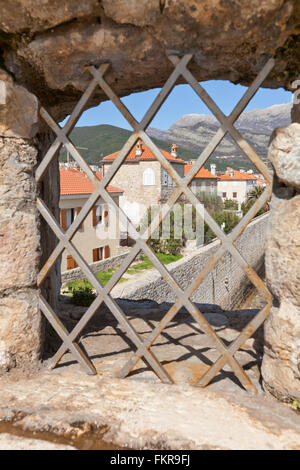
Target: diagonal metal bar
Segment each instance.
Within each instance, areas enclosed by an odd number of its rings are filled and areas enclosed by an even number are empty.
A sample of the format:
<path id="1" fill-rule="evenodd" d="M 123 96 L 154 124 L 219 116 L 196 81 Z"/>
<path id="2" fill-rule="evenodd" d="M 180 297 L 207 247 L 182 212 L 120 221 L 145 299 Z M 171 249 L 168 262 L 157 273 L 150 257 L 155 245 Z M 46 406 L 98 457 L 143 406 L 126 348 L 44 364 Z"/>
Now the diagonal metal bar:
<path id="1" fill-rule="evenodd" d="M 208 262 L 200 271 L 189 287 L 185 292 L 186 296 L 189 298 L 192 294 L 200 285 L 211 271 L 217 264 L 226 251 L 225 247 L 221 245 L 217 252 L 212 256 Z M 245 216 L 228 236 L 233 243 L 246 228 L 248 224 L 259 210 L 265 203 L 269 197 L 269 191 L 265 191 L 250 209 Z M 181 301 L 177 300 L 175 304 L 170 309 L 152 332 L 148 337 L 146 341 L 145 347 L 150 347 L 154 343 L 161 332 L 175 316 L 183 305 Z M 118 375 L 121 379 L 127 376 L 132 369 L 137 363 L 141 356 L 142 352 L 138 349 L 132 356 L 119 373 Z"/>
<path id="2" fill-rule="evenodd" d="M 71 240 L 74 235 L 91 210 L 99 198 L 100 194 L 94 191 L 88 199 L 75 219 L 71 225 L 64 234 Z M 40 272 L 38 278 L 39 285 L 43 282 L 55 262 L 63 251 L 64 246 L 62 242 L 62 236 L 63 232 L 61 231 L 58 237 L 60 240 L 59 244 L 49 258 Z M 117 164 L 113 168 L 118 169 L 127 154 L 135 143 L 138 138 L 135 134 L 132 134 L 124 145 L 117 158 L 115 162 L 113 162 Z M 113 177 L 112 168 L 110 170 L 101 181 L 97 180 L 93 182 L 94 186 L 105 189 L 105 187 Z M 39 211 L 42 208 L 38 205 Z"/>
<path id="3" fill-rule="evenodd" d="M 232 125 L 237 118 L 239 114 L 255 92 L 260 81 L 264 79 L 265 67 L 251 86 L 228 118 L 221 113 L 219 109 L 190 73 L 186 67 L 192 55 L 186 55 L 180 61 L 174 57 L 175 68 L 159 95 L 146 113 L 142 121 L 138 123 L 105 81 L 100 73 L 94 68 L 89 68 L 95 80 L 111 99 L 135 130 L 127 142 L 129 149 L 126 154 L 124 147 L 101 183 L 99 181 L 73 145 L 67 137 L 68 129 L 61 130 L 50 116 L 43 111 L 49 124 L 57 135 L 57 139 L 64 144 L 94 184 L 95 190 L 85 205 L 85 211 L 81 216 L 81 220 L 77 220 L 77 226 L 73 223 L 65 234 L 57 225 L 59 243 L 48 261 L 53 264 L 53 260 L 61 251 L 61 246 L 68 248 L 91 280 L 99 294 L 94 304 L 93 308 L 105 299 L 107 306 L 110 300 L 115 308 L 114 302 L 97 279 L 93 279 L 93 274 L 70 241 L 77 229 L 99 197 L 115 205 L 105 188 L 114 175 L 139 137 L 146 138 L 144 131 L 172 89 L 179 75 L 184 76 L 188 82 L 204 102 L 212 108 L 221 123 L 221 127 L 208 147 L 199 157 L 196 164 L 185 178 L 181 179 L 149 138 L 152 150 L 162 165 L 174 179 L 178 186 L 169 199 L 169 203 L 164 210 L 165 214 L 170 210 L 180 195 L 184 193 L 191 201 L 202 217 L 202 210 L 200 203 L 187 186 L 198 170 L 208 158 L 227 132 L 229 132 L 252 161 L 257 158 L 260 164 L 264 165 L 256 154 L 250 156 L 252 149 Z M 254 386 L 232 355 L 235 353 L 226 347 L 196 307 L 188 298 L 188 290 L 184 292 L 182 290 L 145 241 L 155 225 L 164 217 L 160 217 L 140 236 L 129 222 L 129 227 L 136 240 L 136 251 L 144 250 L 154 265 L 171 286 L 178 296 L 178 303 L 185 305 L 205 333 L 211 336 L 221 354 L 220 360 L 229 363 L 236 374 L 247 389 Z M 254 273 L 234 246 L 228 236 L 225 236 L 214 220 L 210 220 L 209 214 L 204 209 L 204 218 L 223 243 L 218 252 L 228 250 L 233 255 L 249 278 L 253 277 L 259 287 L 259 277 Z M 160 363 L 150 353 L 126 319 L 121 311 L 112 311 L 115 316 L 120 315 L 119 319 L 142 355 L 150 364 L 154 370 L 160 367 Z M 234 235 L 243 230 L 246 225 L 241 222 Z M 212 270 L 213 260 L 201 272 Z M 128 224 L 128 219 L 116 205 L 117 210 Z M 74 337 L 79 330 L 75 327 L 69 338 Z M 88 309 L 86 319 L 93 314 L 93 309 Z M 254 211 L 248 216 L 248 221 L 253 217 Z M 201 283 L 201 274 L 195 282 Z M 256 207 L 264 200 L 261 196 L 261 201 L 257 201 Z M 264 293 L 267 297 L 270 293 L 265 289 Z M 174 307 L 169 317 L 176 311 Z M 48 158 L 50 162 L 56 152 L 53 152 L 52 158 Z M 48 272 L 46 268 L 42 274 Z M 110 285 L 114 285 L 115 278 Z M 123 268 L 128 265 L 124 262 Z"/>
<path id="4" fill-rule="evenodd" d="M 69 339 L 72 341 L 75 341 L 90 320 L 94 315 L 103 302 L 103 295 L 98 295 L 85 313 L 81 318 L 69 335 Z M 112 277 L 104 287 L 105 292 L 108 294 L 116 284 L 128 268 L 128 262 L 130 266 L 130 264 L 136 257 L 140 251 L 139 247 L 134 246 L 130 253 L 130 259 L 129 257 L 124 260 L 118 271 L 114 273 Z M 68 347 L 63 343 L 52 359 L 50 367 L 54 368 L 63 356 L 68 349 Z"/>
<path id="5" fill-rule="evenodd" d="M 227 361 L 230 365 L 241 382 L 246 389 L 253 389 L 254 386 L 244 371 L 233 356 L 231 355 L 221 339 L 217 335 L 206 319 L 195 305 L 186 297 L 184 292 L 178 285 L 176 281 L 169 271 L 162 264 L 153 251 L 138 235 L 138 234 L 122 210 L 116 204 L 108 193 L 101 195 L 105 201 L 113 206 L 118 214 L 121 220 L 127 222 L 132 227 L 132 231 L 136 236 L 136 242 L 147 255 L 153 264 L 162 275 L 162 276 L 169 284 L 178 297 L 179 298 L 184 298 L 184 304 L 202 330 L 213 339 L 214 343 L 221 354 L 226 356 Z M 199 200 L 196 204 L 200 205 Z"/>
<path id="6" fill-rule="evenodd" d="M 261 325 L 269 315 L 271 306 L 270 300 L 267 305 L 251 320 L 236 339 L 230 345 L 229 349 L 233 355 L 237 352 L 240 347 L 245 343 L 247 339 L 251 337 L 254 333 Z M 223 356 L 221 356 L 200 379 L 197 384 L 203 387 L 207 385 L 218 373 L 225 364 L 227 359 Z"/>
<path id="7" fill-rule="evenodd" d="M 174 70 L 158 95 L 139 124 L 128 109 L 110 87 L 96 68 L 92 66 L 87 68 L 93 76 L 93 78 L 97 81 L 99 85 L 121 113 L 134 130 L 144 130 L 149 124 L 164 102 L 167 98 L 174 87 L 178 78 L 184 71 L 188 63 L 191 59 L 193 55 L 191 54 L 187 54 L 177 63 Z"/>
<path id="8" fill-rule="evenodd" d="M 136 331 L 129 322 L 115 300 L 110 297 L 101 283 L 91 270 L 79 252 L 69 240 L 67 235 L 62 233 L 62 231 L 52 214 L 48 210 L 41 202 L 42 211 L 41 212 L 47 222 L 56 233 L 61 236 L 64 237 L 62 241 L 65 247 L 75 260 L 99 294 L 101 295 L 106 304 L 120 324 L 123 326 L 129 337 L 136 346 L 144 349 L 144 356 L 147 361 L 160 378 L 165 382 L 172 382 L 171 378 L 161 365 L 153 353 L 147 350 L 143 346 L 143 342 Z M 69 350 L 70 341 L 66 344 Z"/>
<path id="9" fill-rule="evenodd" d="M 205 208 L 199 201 L 195 195 L 187 185 L 183 181 L 183 180 L 171 166 L 154 143 L 147 135 L 146 133 L 142 133 L 146 143 L 155 155 L 158 160 L 168 169 L 171 175 L 193 205 L 202 219 L 204 214 L 204 220 L 221 241 L 226 248 L 241 267 L 245 273 L 259 290 L 264 290 L 265 286 L 261 283 L 260 279 L 236 248 L 227 237 L 219 226 Z"/>
<path id="10" fill-rule="evenodd" d="M 197 94 L 216 117 L 221 124 L 223 129 L 229 132 L 240 148 L 266 178 L 270 182 L 271 178 L 270 173 L 267 167 L 260 158 L 255 151 L 246 141 L 228 119 L 207 93 L 203 87 L 199 84 L 195 78 L 186 67 L 182 74 L 183 76 Z M 267 63 L 261 72 L 261 78 L 265 79 L 276 63 L 272 57 Z M 170 55 L 170 59 L 175 66 L 178 61 L 178 58 Z"/>
<path id="11" fill-rule="evenodd" d="M 68 332 L 55 313 L 50 306 L 41 295 L 39 298 L 39 306 L 42 311 L 61 339 L 65 343 L 79 363 L 82 365 L 89 375 L 94 375 L 97 373 L 95 368 L 89 360 L 85 355 L 78 345 L 69 340 Z"/>
<path id="12" fill-rule="evenodd" d="M 115 96 L 113 97 L 115 101 L 116 101 L 119 99 Z M 121 111 L 122 113 L 122 110 L 123 106 L 119 106 L 119 108 Z M 136 126 L 136 122 L 132 124 L 134 125 L 132 126 Z M 175 179 L 176 181 L 176 177 L 175 175 Z M 125 117 L 126 119 L 126 114 Z M 162 161 L 161 163 L 163 163 Z M 111 96 L 112 98 L 112 95 Z M 124 113 L 124 110 L 123 111 Z M 182 185 L 181 186 L 182 188 Z"/>
<path id="13" fill-rule="evenodd" d="M 233 110 L 230 114 L 227 119 L 229 123 L 233 125 L 234 123 L 239 117 L 260 87 L 273 66 L 273 62 L 268 62 L 263 68 L 239 101 Z M 222 140 L 228 131 L 221 126 L 211 140 L 207 146 L 195 162 L 192 167 L 184 178 L 184 180 L 188 185 L 192 180 L 193 178 L 200 169 L 205 163 Z"/>
<path id="14" fill-rule="evenodd" d="M 93 94 L 98 85 L 97 80 L 92 80 L 76 105 L 72 113 L 64 127 L 61 131 L 67 136 L 72 131 L 83 111 L 86 104 Z M 54 156 L 60 149 L 63 143 L 57 135 L 55 140 L 50 147 L 36 171 L 35 177 L 37 182 L 41 179 L 48 166 L 52 160 Z M 99 67 L 98 72 L 100 76 L 104 75 L 108 68 L 110 64 L 103 64 Z M 48 113 L 45 113 L 45 109 L 42 107 L 40 111 L 41 115 L 47 123 Z"/>

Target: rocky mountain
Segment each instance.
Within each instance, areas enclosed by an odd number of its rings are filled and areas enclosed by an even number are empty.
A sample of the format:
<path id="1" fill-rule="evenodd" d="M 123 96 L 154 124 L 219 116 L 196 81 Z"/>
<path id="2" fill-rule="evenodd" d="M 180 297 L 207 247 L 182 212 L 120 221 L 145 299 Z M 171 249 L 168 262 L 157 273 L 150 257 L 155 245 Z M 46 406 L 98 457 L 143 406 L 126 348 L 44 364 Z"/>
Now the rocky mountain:
<path id="1" fill-rule="evenodd" d="M 288 125 L 291 121 L 290 114 L 292 103 L 289 103 L 272 106 L 264 109 L 256 109 L 252 111 L 243 113 L 236 122 L 235 125 L 242 135 L 263 159 L 266 159 L 269 139 L 274 128 Z M 169 143 L 173 143 L 200 154 L 220 126 L 216 118 L 210 115 L 192 114 L 187 114 L 178 120 L 167 130 L 160 130 L 153 128 L 149 128 L 148 132 L 151 136 L 165 141 Z M 230 136 L 226 136 L 214 152 L 212 159 L 221 161 L 232 160 L 232 157 L 242 165 L 246 158 L 243 153 Z"/>

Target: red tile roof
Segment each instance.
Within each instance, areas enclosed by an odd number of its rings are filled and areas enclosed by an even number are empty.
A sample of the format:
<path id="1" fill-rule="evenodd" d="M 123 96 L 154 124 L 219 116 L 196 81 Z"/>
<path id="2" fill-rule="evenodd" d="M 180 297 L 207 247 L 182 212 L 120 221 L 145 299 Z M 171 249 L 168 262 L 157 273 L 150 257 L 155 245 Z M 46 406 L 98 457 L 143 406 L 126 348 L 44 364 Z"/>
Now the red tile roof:
<path id="1" fill-rule="evenodd" d="M 244 173 L 236 170 L 232 170 L 231 173 L 233 173 L 233 176 L 229 173 L 224 174 L 220 176 L 219 177 L 221 181 L 232 180 L 255 180 L 258 178 L 248 173 Z"/>
<path id="2" fill-rule="evenodd" d="M 201 168 L 196 174 L 194 178 L 204 178 L 206 179 L 211 178 L 215 179 L 219 178 L 217 176 L 212 174 L 210 171 L 204 168 Z M 184 170 L 184 174 L 186 175 L 193 165 L 191 164 L 186 164 Z"/>
<path id="3" fill-rule="evenodd" d="M 60 195 L 74 195 L 90 194 L 95 190 L 94 186 L 90 180 L 85 174 L 80 171 L 76 169 L 60 169 Z M 106 188 L 109 193 L 122 193 L 124 190 L 109 185 Z M 102 179 L 102 175 L 98 173 L 95 173 L 100 181 Z"/>
<path id="4" fill-rule="evenodd" d="M 126 161 L 134 160 L 138 159 L 143 160 L 156 160 L 156 157 L 146 144 L 145 144 L 141 141 L 139 141 L 141 145 L 142 149 L 142 153 L 140 157 L 136 157 L 136 146 L 133 147 L 129 153 L 126 158 Z M 161 149 L 159 149 L 164 156 L 165 156 L 167 160 L 175 162 L 179 162 L 184 163 L 184 160 L 181 159 L 173 156 L 167 152 Z M 119 153 L 119 151 L 112 154 L 106 156 L 101 160 L 104 161 L 112 161 L 116 159 Z"/>

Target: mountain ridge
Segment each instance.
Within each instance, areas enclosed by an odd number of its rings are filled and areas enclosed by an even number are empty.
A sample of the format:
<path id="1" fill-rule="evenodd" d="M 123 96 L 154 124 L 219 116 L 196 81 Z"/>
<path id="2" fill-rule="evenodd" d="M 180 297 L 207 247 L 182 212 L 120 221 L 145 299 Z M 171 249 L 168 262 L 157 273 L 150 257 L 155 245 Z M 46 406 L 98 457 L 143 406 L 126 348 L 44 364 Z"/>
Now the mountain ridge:
<path id="1" fill-rule="evenodd" d="M 170 144 L 175 143 L 179 146 L 178 156 L 186 160 L 190 160 L 196 158 L 208 144 L 220 126 L 215 116 L 195 113 L 184 115 L 176 121 L 166 130 L 151 128 L 147 130 L 156 145 L 164 150 L 170 151 Z M 267 149 L 271 133 L 275 128 L 287 125 L 291 122 L 290 113 L 292 103 L 287 103 L 242 113 L 234 125 L 259 155 L 266 161 L 267 155 Z M 88 148 L 79 150 L 88 163 L 99 163 L 104 156 L 120 150 L 132 132 L 119 127 L 106 124 L 99 125 L 75 127 L 70 136 L 75 146 Z M 253 168 L 252 164 L 234 142 L 230 136 L 226 135 L 205 165 L 207 169 L 211 163 L 216 163 L 219 170 L 224 170 L 228 165 L 236 169 L 241 168 Z M 63 149 L 60 156 L 60 160 L 66 160 L 66 153 Z"/>
<path id="2" fill-rule="evenodd" d="M 292 105 L 291 102 L 272 106 L 262 109 L 255 109 L 241 114 L 234 125 L 240 131 L 243 136 L 262 158 L 265 160 L 267 156 L 267 150 L 269 139 L 273 130 L 277 127 L 282 127 L 288 125 L 291 121 L 290 113 Z M 149 127 L 148 132 L 151 137 L 157 138 L 171 143 L 176 141 L 177 145 L 181 145 L 190 150 L 201 153 L 220 126 L 219 122 L 214 116 L 203 114 L 197 114 L 193 113 L 184 115 L 176 121 L 166 130 L 161 130 Z M 236 145 L 231 137 L 227 135 L 219 145 L 215 151 L 212 157 L 225 157 L 232 156 L 241 159 L 245 159 L 245 157 L 240 149 Z"/>

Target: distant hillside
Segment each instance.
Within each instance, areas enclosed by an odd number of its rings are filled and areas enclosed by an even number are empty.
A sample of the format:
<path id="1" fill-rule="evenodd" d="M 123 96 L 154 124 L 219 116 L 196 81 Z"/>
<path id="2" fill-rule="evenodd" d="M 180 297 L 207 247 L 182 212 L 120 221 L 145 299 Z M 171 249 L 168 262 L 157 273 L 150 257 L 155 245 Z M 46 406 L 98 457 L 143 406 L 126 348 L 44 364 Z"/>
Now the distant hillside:
<path id="1" fill-rule="evenodd" d="M 235 127 L 240 131 L 242 135 L 263 159 L 267 159 L 267 150 L 270 136 L 274 128 L 288 125 L 291 120 L 290 115 L 291 103 L 272 106 L 264 109 L 256 109 L 252 111 L 243 113 L 235 123 Z M 210 115 L 192 114 L 187 114 L 178 120 L 167 130 L 161 130 L 153 128 L 149 128 L 148 132 L 150 136 L 169 142 L 176 142 L 178 145 L 195 152 L 199 153 L 203 150 L 220 126 L 216 118 Z M 230 157 L 234 156 L 234 162 L 239 162 L 240 165 L 247 161 L 242 152 L 228 134 L 215 151 L 212 157 L 215 161 L 216 156 L 219 168 L 222 161 L 228 165 Z"/>
<path id="2" fill-rule="evenodd" d="M 148 133 L 159 148 L 170 151 L 170 144 L 175 143 L 179 146 L 178 151 L 178 156 L 186 160 L 194 159 L 198 156 L 209 142 L 219 127 L 219 123 L 212 115 L 188 114 L 179 119 L 167 130 L 161 130 L 153 128 L 148 128 Z M 291 103 L 250 111 L 242 114 L 235 125 L 240 131 L 243 136 L 263 159 L 267 159 L 267 148 L 272 129 L 290 124 L 290 115 Z M 110 125 L 95 125 L 97 126 L 76 127 L 71 134 L 71 139 L 76 146 L 85 147 L 89 150 L 78 149 L 88 163 L 98 163 L 104 156 L 120 150 L 131 134 L 129 130 Z M 239 148 L 227 134 L 204 167 L 209 168 L 211 163 L 215 163 L 218 170 L 224 170 L 229 165 L 235 169 L 242 168 L 249 169 L 253 167 L 248 158 L 244 156 Z M 62 149 L 60 159 L 66 161 L 66 152 Z"/>
<path id="3" fill-rule="evenodd" d="M 119 127 L 108 125 L 96 125 L 98 126 L 75 127 L 71 134 L 71 139 L 75 146 L 82 147 L 86 147 L 88 150 L 79 149 L 80 153 L 85 158 L 88 163 L 98 163 L 105 156 L 121 149 L 124 144 L 129 137 L 131 133 L 130 131 Z M 180 157 L 186 160 L 192 159 L 197 157 L 197 153 L 193 151 L 180 148 Z M 158 147 L 164 150 L 170 151 L 170 144 L 162 140 L 154 138 L 153 140 Z M 66 151 L 63 149 L 61 153 L 61 161 L 66 161 Z"/>

